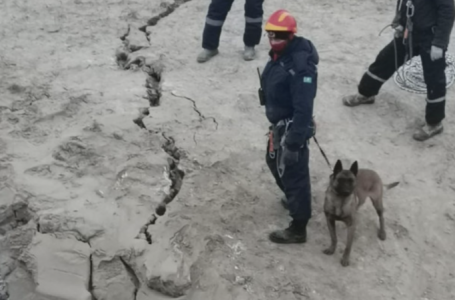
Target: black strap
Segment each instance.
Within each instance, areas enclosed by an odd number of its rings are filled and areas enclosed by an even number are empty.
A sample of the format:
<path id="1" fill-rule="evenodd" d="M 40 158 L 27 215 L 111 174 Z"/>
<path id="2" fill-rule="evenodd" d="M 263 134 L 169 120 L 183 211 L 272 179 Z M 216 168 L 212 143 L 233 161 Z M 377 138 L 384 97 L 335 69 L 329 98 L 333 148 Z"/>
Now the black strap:
<path id="1" fill-rule="evenodd" d="M 332 170 L 331 164 L 330 163 L 325 153 L 319 144 L 316 138 L 316 136 L 313 136 L 313 138 L 317 145 L 321 153 L 326 161 L 327 164 L 330 169 Z"/>

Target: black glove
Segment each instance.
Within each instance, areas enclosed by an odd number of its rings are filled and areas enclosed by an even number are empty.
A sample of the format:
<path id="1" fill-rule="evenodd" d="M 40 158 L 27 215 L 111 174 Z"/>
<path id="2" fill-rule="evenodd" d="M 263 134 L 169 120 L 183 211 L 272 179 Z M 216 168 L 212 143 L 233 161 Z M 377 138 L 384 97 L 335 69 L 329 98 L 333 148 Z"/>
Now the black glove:
<path id="1" fill-rule="evenodd" d="M 291 151 L 288 147 L 284 147 L 283 152 L 283 161 L 286 166 L 289 166 L 297 163 L 299 159 L 299 151 Z"/>

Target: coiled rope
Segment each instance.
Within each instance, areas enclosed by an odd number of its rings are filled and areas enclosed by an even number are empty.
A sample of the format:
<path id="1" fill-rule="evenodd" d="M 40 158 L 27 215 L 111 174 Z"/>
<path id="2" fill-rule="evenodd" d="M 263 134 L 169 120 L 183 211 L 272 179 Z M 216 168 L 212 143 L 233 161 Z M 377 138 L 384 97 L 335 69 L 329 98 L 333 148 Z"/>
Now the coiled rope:
<path id="1" fill-rule="evenodd" d="M 423 74 L 423 69 L 421 60 L 420 56 L 416 56 L 407 62 L 396 71 L 394 75 L 394 80 L 398 87 L 401 89 L 411 93 L 422 94 L 426 94 L 427 92 Z M 448 88 L 454 84 L 455 80 L 455 58 L 453 55 L 446 53 L 446 67 L 445 71 L 446 77 L 446 87 Z"/>

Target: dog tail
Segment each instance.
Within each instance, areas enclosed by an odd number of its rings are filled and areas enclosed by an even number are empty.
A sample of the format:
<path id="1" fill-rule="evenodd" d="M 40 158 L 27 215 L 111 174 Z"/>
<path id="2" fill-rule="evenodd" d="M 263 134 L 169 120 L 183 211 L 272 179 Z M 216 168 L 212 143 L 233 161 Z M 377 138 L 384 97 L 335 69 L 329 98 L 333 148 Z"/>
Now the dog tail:
<path id="1" fill-rule="evenodd" d="M 385 185 L 384 186 L 386 190 L 389 190 L 399 185 L 400 182 L 396 181 L 398 182 L 395 182 Z"/>

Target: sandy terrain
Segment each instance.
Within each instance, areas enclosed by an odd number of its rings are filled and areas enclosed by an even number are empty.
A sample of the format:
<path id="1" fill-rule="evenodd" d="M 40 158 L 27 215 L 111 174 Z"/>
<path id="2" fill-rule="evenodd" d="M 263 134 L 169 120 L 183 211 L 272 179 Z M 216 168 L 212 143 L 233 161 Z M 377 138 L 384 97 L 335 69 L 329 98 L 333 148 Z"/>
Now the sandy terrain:
<path id="1" fill-rule="evenodd" d="M 400 185 L 385 195 L 387 241 L 381 242 L 376 238 L 377 216 L 369 203 L 362 210 L 349 268 L 343 268 L 339 263 L 345 240 L 344 225 L 338 225 L 339 245 L 334 256 L 328 257 L 320 252 L 330 242 L 322 210 L 323 194 L 330 171 L 315 144 L 310 143 L 314 209 L 307 245 L 271 245 L 266 234 L 290 221 L 277 199 L 281 196 L 264 162 L 267 122 L 256 97 L 258 81 L 255 67 L 263 67 L 267 60 L 267 41 L 263 38 L 255 62 L 242 61 L 243 1 L 236 1 L 224 26 L 219 56 L 204 65 L 196 64 L 208 0 L 166 2 L 150 1 L 32 0 L 0 1 L 0 6 L 1 34 L 0 55 L 0 274 L 0 293 L 6 299 L 6 285 L 12 300 L 111 300 L 182 299 L 186 300 L 301 299 L 429 299 L 436 300 L 455 299 L 455 262 L 453 258 L 455 222 L 454 124 L 453 88 L 449 92 L 444 135 L 420 144 L 410 138 L 417 119 L 424 117 L 424 96 L 406 93 L 389 81 L 374 106 L 351 109 L 341 106 L 341 96 L 354 91 L 361 74 L 392 34 L 388 31 L 378 38 L 378 32 L 391 21 L 395 1 L 375 0 L 367 1 L 345 0 L 265 1 L 265 16 L 282 7 L 291 10 L 298 19 L 300 33 L 313 41 L 320 52 L 320 82 L 315 108 L 319 140 L 333 165 L 338 158 L 378 170 L 385 182 L 400 181 Z M 164 216 L 156 216 L 155 211 L 161 201 L 171 201 Z M 121 36 L 129 45 L 136 52 L 124 53 Z M 133 62 L 124 69 L 124 57 Z"/>

